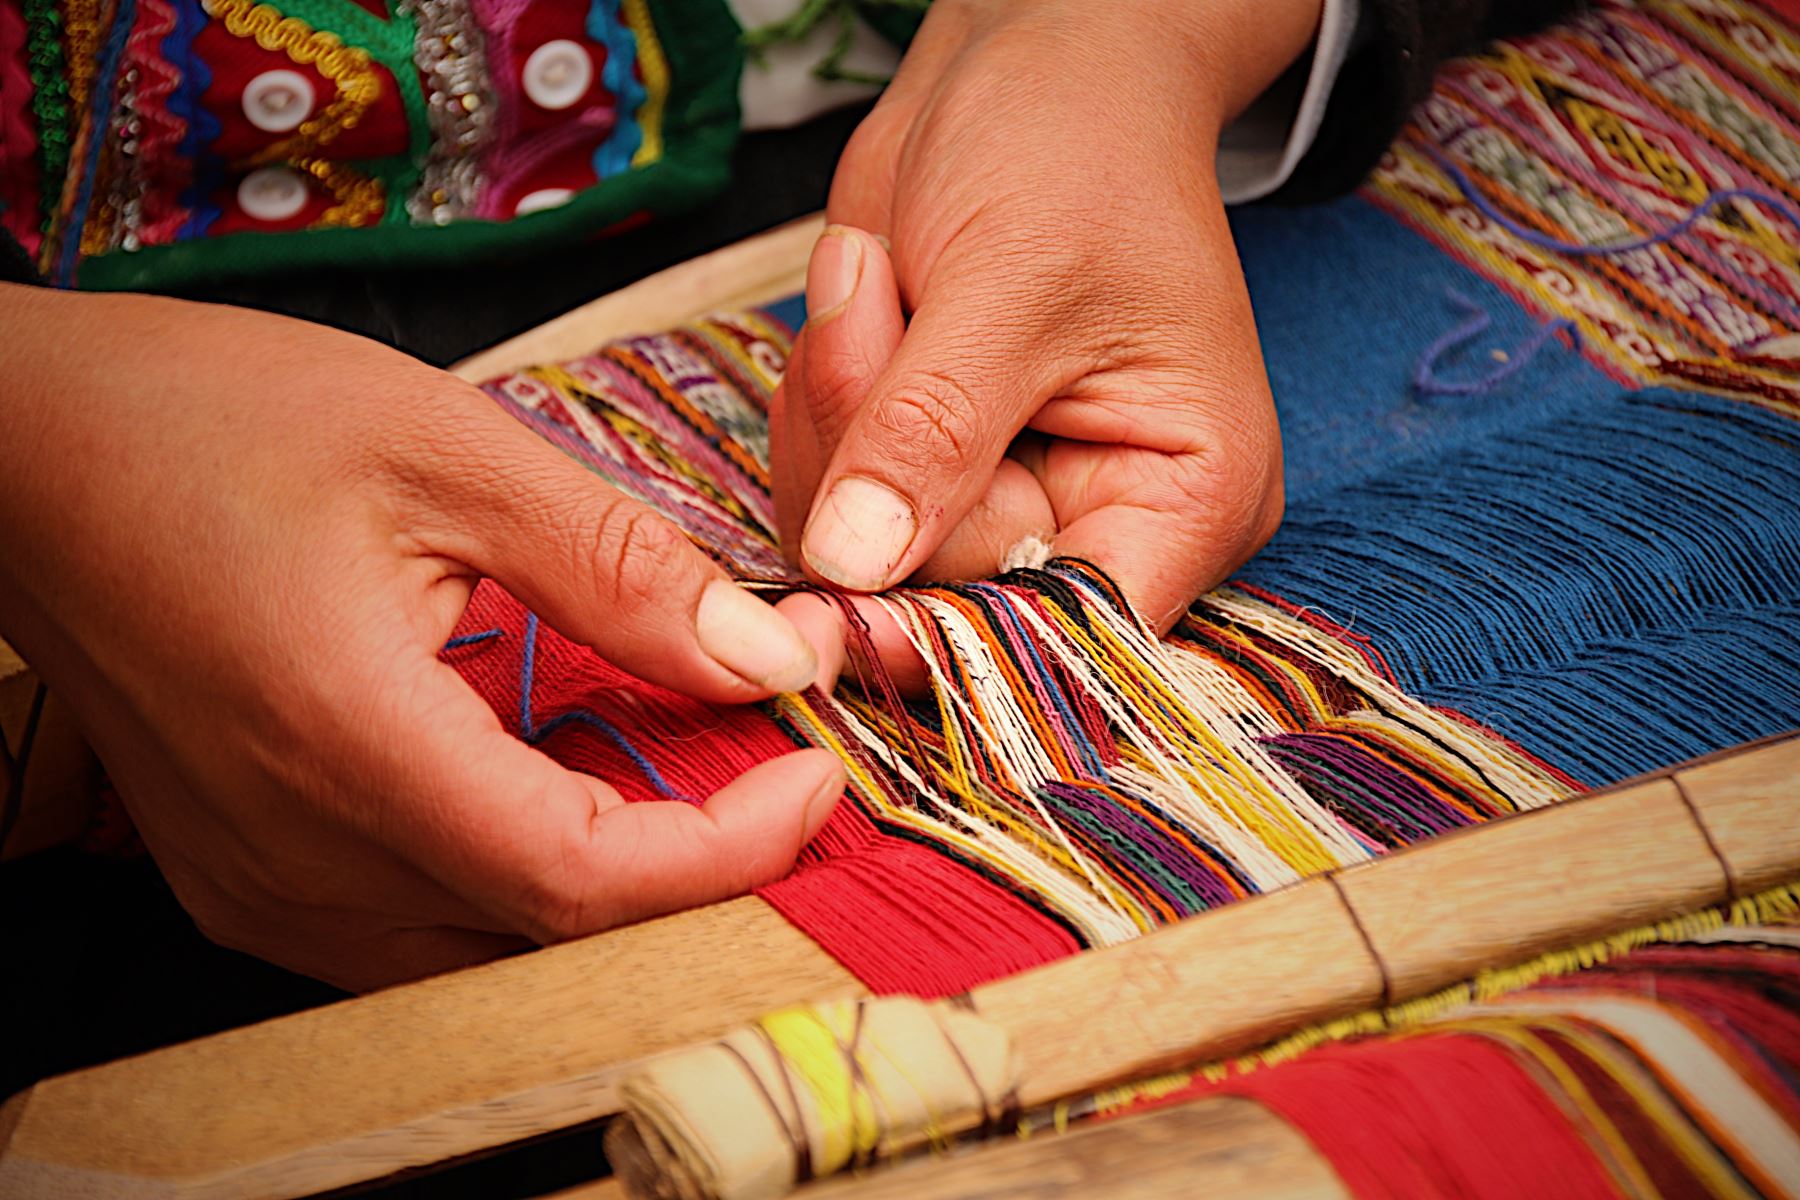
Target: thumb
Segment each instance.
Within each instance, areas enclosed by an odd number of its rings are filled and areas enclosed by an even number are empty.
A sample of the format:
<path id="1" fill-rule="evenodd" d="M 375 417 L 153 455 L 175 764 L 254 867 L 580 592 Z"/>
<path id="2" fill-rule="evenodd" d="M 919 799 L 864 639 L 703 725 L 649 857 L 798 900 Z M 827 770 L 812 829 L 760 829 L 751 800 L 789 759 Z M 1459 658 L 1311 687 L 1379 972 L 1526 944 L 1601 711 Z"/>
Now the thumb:
<path id="1" fill-rule="evenodd" d="M 806 292 L 809 314 L 770 405 L 770 449 L 772 490 L 784 552 L 798 562 L 800 534 L 828 459 L 843 429 L 901 342 L 906 326 L 889 256 L 876 236 L 845 225 L 828 226 L 814 246 L 809 263 Z"/>
<path id="2" fill-rule="evenodd" d="M 754 765 L 698 805 L 677 801 L 627 802 L 604 781 L 563 768 L 507 731 L 455 671 L 426 652 L 411 650 L 387 664 L 411 685 L 369 690 L 371 727 L 417 731 L 402 753 L 384 741 L 358 764 L 358 777 L 384 804 L 352 806 L 352 820 L 454 893 L 510 928 L 542 941 L 556 940 L 738 894 L 782 876 L 832 811 L 846 780 L 837 758 L 824 750 L 799 751 Z"/>
<path id="3" fill-rule="evenodd" d="M 951 287 L 934 294 L 919 306 L 897 349 L 860 404 L 849 411 L 838 430 L 801 538 L 802 563 L 819 578 L 855 591 L 878 591 L 897 584 L 928 560 L 986 494 L 1009 445 L 1043 399 L 1057 390 L 1056 364 L 1042 351 L 1052 324 L 1037 288 L 1025 280 L 1005 280 L 1006 264 L 950 271 Z M 946 260 L 940 259 L 937 272 L 942 279 Z"/>
<path id="4" fill-rule="evenodd" d="M 707 700 L 736 704 L 808 687 L 820 673 L 818 652 L 785 616 L 732 581 L 669 521 L 620 492 L 546 444 L 472 388 L 468 413 L 459 413 L 450 447 L 420 486 L 430 516 L 418 537 L 438 553 L 494 578 L 558 630 L 640 678 Z"/>

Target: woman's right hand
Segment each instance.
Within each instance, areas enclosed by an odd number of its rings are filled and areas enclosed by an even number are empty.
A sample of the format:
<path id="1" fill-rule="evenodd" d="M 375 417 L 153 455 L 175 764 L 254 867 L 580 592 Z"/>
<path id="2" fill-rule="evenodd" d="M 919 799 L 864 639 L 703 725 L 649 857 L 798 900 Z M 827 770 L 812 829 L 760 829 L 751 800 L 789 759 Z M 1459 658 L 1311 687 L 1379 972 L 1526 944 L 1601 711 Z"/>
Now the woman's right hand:
<path id="1" fill-rule="evenodd" d="M 833 755 L 808 749 L 756 767 L 697 807 L 677 802 L 627 804 L 605 781 L 567 771 L 518 740 L 438 655 L 481 576 L 493 576 L 553 626 L 636 675 L 712 702 L 749 702 L 835 676 L 839 646 L 809 644 L 781 614 L 732 583 L 673 527 L 541 441 L 470 385 L 366 339 L 268 314 L 140 296 L 79 295 L 0 285 L 6 439 L 0 445 L 0 629 L 79 717 L 158 862 L 196 921 L 214 939 L 344 986 L 365 988 L 739 893 L 782 874 L 832 809 L 844 779 Z"/>

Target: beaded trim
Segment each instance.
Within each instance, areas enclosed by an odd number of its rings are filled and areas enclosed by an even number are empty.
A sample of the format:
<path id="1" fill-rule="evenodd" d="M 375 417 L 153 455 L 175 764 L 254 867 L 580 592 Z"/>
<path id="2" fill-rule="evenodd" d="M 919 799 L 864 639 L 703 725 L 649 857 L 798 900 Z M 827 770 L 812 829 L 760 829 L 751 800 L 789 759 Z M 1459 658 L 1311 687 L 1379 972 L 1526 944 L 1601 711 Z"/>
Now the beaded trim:
<path id="1" fill-rule="evenodd" d="M 415 223 L 439 225 L 474 215 L 484 180 L 479 158 L 491 132 L 495 102 L 488 80 L 484 40 L 468 0 L 400 0 L 398 8 L 416 21 L 414 61 L 424 82 L 432 142 L 418 185 L 407 199 L 408 214 Z"/>
<path id="2" fill-rule="evenodd" d="M 334 202 L 315 223 L 315 227 L 358 227 L 371 224 L 382 215 L 386 205 L 386 190 L 381 179 L 361 173 L 340 162 L 318 158 L 306 158 L 292 162 L 294 167 L 309 174 L 326 186 L 333 194 Z"/>

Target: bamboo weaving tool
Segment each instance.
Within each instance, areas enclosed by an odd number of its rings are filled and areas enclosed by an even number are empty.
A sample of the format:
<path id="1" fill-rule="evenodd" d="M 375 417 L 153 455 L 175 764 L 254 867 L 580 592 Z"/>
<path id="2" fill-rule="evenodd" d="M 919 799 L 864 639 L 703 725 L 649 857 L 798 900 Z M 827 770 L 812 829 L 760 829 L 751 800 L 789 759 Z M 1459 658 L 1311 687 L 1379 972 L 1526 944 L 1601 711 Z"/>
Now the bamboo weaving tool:
<path id="1" fill-rule="evenodd" d="M 874 1042 L 887 1035 L 884 1060 L 926 1074 L 941 1045 L 964 1071 L 937 1069 L 932 1103 L 908 1128 L 868 1115 L 869 1154 L 892 1154 L 949 1135 L 993 1122 L 1002 1106 L 1032 1108 L 1177 1065 L 1232 1055 L 1301 1028 L 1369 1009 L 1402 1005 L 1486 972 L 1800 879 L 1800 735 L 1417 847 L 1164 929 L 1134 942 L 1069 959 L 976 989 L 963 1002 L 941 1001 L 934 1020 L 919 1021 L 909 1000 L 895 1029 L 878 1029 L 882 1002 L 821 1004 L 807 1015 L 845 1040 L 870 1039 L 863 1070 L 879 1070 Z M 629 1119 L 609 1141 L 615 1164 L 641 1194 L 742 1200 L 775 1195 L 839 1164 L 822 1153 L 828 1119 L 799 1093 L 769 1082 L 783 1076 L 770 1038 L 737 1033 L 729 1051 L 707 1046 L 651 1064 L 625 1087 Z M 867 1085 L 885 1100 L 901 1089 L 897 1079 Z"/>
<path id="2" fill-rule="evenodd" d="M 8 1103 L 0 1118 L 0 1194 L 15 1196 L 299 1197 L 616 1113 L 619 1083 L 654 1054 L 727 1029 L 768 1009 L 827 998 L 834 988 L 828 963 L 809 970 L 796 938 L 764 940 L 741 903 L 660 921 L 50 1081 Z M 1402 852 L 1389 859 L 1205 915 L 1120 947 L 1081 956 L 975 990 L 973 1011 L 1013 1037 L 1019 1104 L 1030 1107 L 1181 1063 L 1229 1054 L 1344 1014 L 1426 994 L 1476 974 L 1800 878 L 1800 737 L 1793 737 Z M 761 965 L 747 981 L 717 958 L 730 948 Z M 792 1169 L 791 1146 L 772 1128 L 765 1148 Z M 607 982 L 630 978 L 634 1001 L 604 1000 Z M 1298 1177 L 1308 1179 L 1308 1155 L 1292 1151 Z M 747 1122 L 764 1115 L 753 1108 L 730 1117 Z"/>

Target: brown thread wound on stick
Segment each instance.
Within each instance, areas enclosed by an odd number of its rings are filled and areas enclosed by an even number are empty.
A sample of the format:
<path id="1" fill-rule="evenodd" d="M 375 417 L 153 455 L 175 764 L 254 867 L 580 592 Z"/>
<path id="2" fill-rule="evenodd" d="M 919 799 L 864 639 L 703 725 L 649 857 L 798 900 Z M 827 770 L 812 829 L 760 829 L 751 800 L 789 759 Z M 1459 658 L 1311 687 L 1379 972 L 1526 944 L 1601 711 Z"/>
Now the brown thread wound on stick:
<path id="1" fill-rule="evenodd" d="M 1711 831 L 1686 788 L 1678 773 L 1672 771 L 1667 777 L 1687 810 L 1710 852 L 1720 868 L 1728 900 L 1734 902 L 1741 898 L 1741 891 L 1731 864 L 1718 847 Z"/>
<path id="2" fill-rule="evenodd" d="M 791 1126 L 771 1093 L 748 1061 L 736 1048 L 723 1041 L 718 1043 L 738 1060 L 777 1119 L 777 1123 L 788 1138 L 795 1162 L 795 1183 L 801 1184 L 811 1181 L 815 1175 L 810 1143 L 804 1127 L 804 1117 L 793 1082 L 788 1073 L 786 1063 L 772 1039 L 759 1025 L 751 1027 L 762 1040 L 769 1052 L 787 1092 L 796 1121 L 801 1127 L 798 1132 Z"/>
<path id="3" fill-rule="evenodd" d="M 832 1038 L 846 1058 L 846 1074 L 849 1084 L 847 1102 L 851 1127 L 854 1132 L 856 1095 L 859 1088 L 870 1097 L 871 1113 L 876 1110 L 875 1097 L 857 1053 L 864 1029 L 867 1002 L 865 997 L 856 1000 L 856 1015 L 849 1044 L 838 1042 L 834 1033 Z M 871 1147 L 867 1160 L 859 1154 L 852 1154 L 852 1167 L 859 1170 L 873 1160 L 875 1148 Z"/>
<path id="4" fill-rule="evenodd" d="M 971 1065 L 949 1030 L 942 1023 L 934 1006 L 930 1011 L 933 1024 L 939 1031 L 946 1045 L 969 1081 L 981 1107 L 981 1123 L 974 1135 L 977 1140 L 987 1138 L 993 1131 L 994 1115 L 987 1095 Z"/>
<path id="5" fill-rule="evenodd" d="M 1341 906 L 1348 917 L 1378 970 L 1381 984 L 1381 1008 L 1393 1007 L 1395 1001 L 1390 973 L 1384 960 L 1339 879 L 1337 871 L 1328 871 L 1322 876 L 1331 886 L 1339 898 Z"/>

